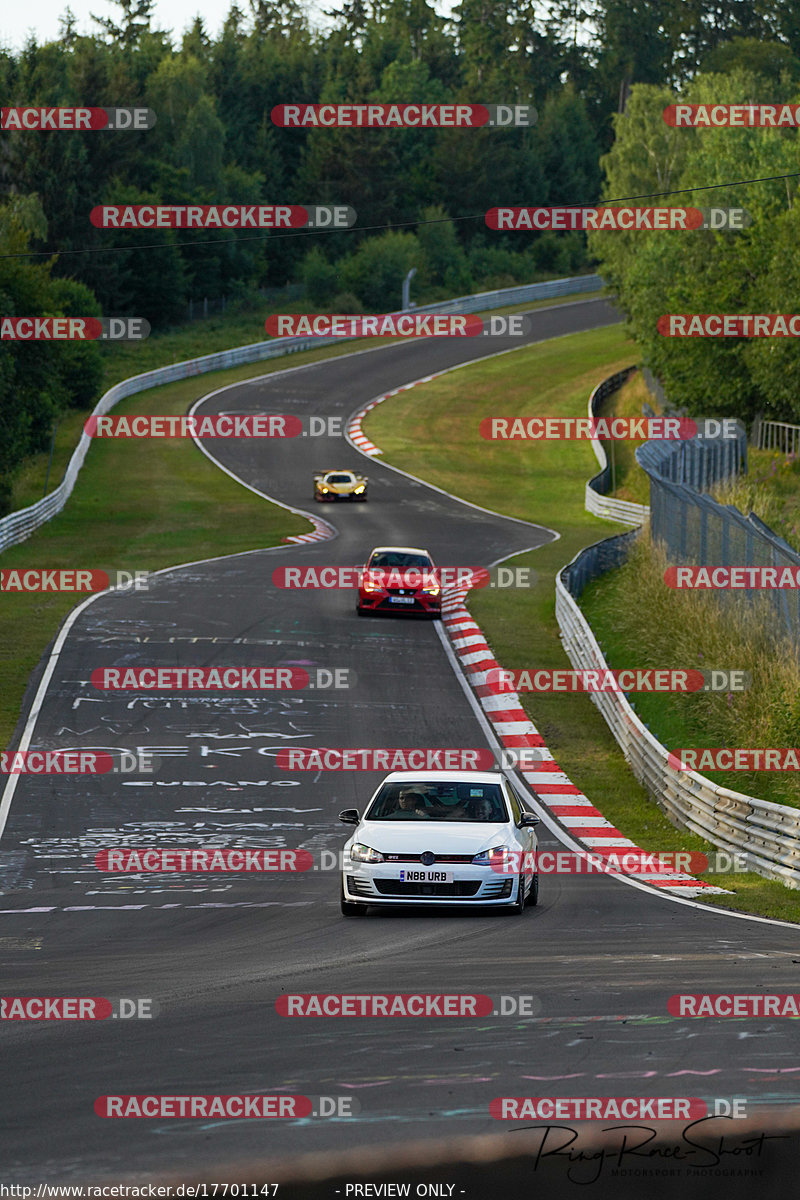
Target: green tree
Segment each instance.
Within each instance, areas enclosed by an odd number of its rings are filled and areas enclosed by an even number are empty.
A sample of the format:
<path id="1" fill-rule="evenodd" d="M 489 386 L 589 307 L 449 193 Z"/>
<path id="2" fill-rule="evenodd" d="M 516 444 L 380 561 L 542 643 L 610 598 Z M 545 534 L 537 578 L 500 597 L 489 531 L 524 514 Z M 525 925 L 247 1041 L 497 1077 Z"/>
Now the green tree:
<path id="1" fill-rule="evenodd" d="M 793 80 L 800 78 L 800 61 L 790 47 L 777 41 L 764 41 L 754 38 L 736 38 L 722 44 L 709 54 L 703 66 L 703 73 L 730 73 L 737 70 L 744 71 L 767 78 L 779 78 L 786 71 Z"/>
<path id="2" fill-rule="evenodd" d="M 170 324 L 179 318 L 185 302 L 186 271 L 177 242 L 176 232 L 169 229 L 106 230 L 104 245 L 107 252 L 102 255 L 106 269 L 102 276 L 102 289 L 99 294 L 104 311 L 116 316 L 133 316 L 146 318 L 154 329 Z M 107 183 L 105 193 L 98 202 L 111 205 L 162 204 L 161 194 L 145 191 L 112 177 Z"/>
<path id="3" fill-rule="evenodd" d="M 153 131 L 148 134 L 158 151 L 173 161 L 178 161 L 178 142 L 190 114 L 207 94 L 207 71 L 200 59 L 191 54 L 164 57 L 148 80 L 146 94 L 148 104 L 157 114 L 157 123 Z"/>
<path id="4" fill-rule="evenodd" d="M 390 231 L 378 237 L 371 238 L 363 242 L 355 252 L 339 261 L 340 277 L 344 290 L 354 293 L 369 311 L 397 311 L 401 305 L 403 280 L 411 267 L 418 265 L 420 258 L 420 247 L 417 237 L 411 234 Z"/>
<path id="5" fill-rule="evenodd" d="M 338 289 L 338 273 L 336 267 L 329 262 L 323 250 L 316 245 L 310 249 L 303 260 L 302 269 L 302 279 L 307 299 L 313 306 L 320 307 L 327 305 L 336 293 Z"/>
<path id="6" fill-rule="evenodd" d="M 603 200 L 618 199 L 667 192 L 679 185 L 690 143 L 695 135 L 692 130 L 681 130 L 668 126 L 663 119 L 663 110 L 677 98 L 667 89 L 641 83 L 633 87 L 624 113 L 613 117 L 615 140 L 610 151 L 599 160 L 606 179 L 601 195 Z M 604 276 L 612 287 L 622 292 L 634 258 L 642 249 L 642 233 L 619 231 L 611 233 L 593 233 L 588 236 L 589 249 L 598 259 Z M 683 197 L 665 197 L 663 204 L 675 203 Z M 641 201 L 643 205 L 660 203 L 655 199 Z"/>
<path id="7" fill-rule="evenodd" d="M 205 65 L 211 55 L 212 43 L 207 33 L 203 19 L 198 15 L 184 35 L 181 46 L 181 50 L 184 55 L 191 55 Z"/>
<path id="8" fill-rule="evenodd" d="M 53 421 L 69 406 L 91 405 L 98 397 L 102 372 L 99 348 L 94 342 L 57 342 L 0 340 L 0 512 L 8 510 L 14 473 L 24 457 L 47 447 Z M 99 315 L 97 300 L 84 285 L 50 278 L 52 263 L 24 258 L 33 242 L 46 236 L 46 219 L 36 196 L 14 196 L 0 206 L 0 311 L 6 317 L 46 317 Z"/>
<path id="9" fill-rule="evenodd" d="M 422 220 L 417 229 L 417 238 L 421 253 L 420 264 L 421 284 L 444 288 L 450 295 L 463 294 L 469 290 L 472 281 L 466 255 L 458 239 L 455 225 L 441 206 L 429 206 L 422 210 Z"/>
<path id="10" fill-rule="evenodd" d="M 188 112 L 177 144 L 176 157 L 178 164 L 187 168 L 190 186 L 195 189 L 214 189 L 219 187 L 222 175 L 225 143 L 225 128 L 217 115 L 214 97 L 204 94 Z"/>
<path id="11" fill-rule="evenodd" d="M 599 46 L 597 58 L 598 83 L 608 112 L 623 112 L 633 83 L 641 84 L 664 85 L 670 80 L 676 51 L 676 37 L 670 31 L 670 8 L 672 0 L 603 0 L 597 13 L 596 27 Z"/>
<path id="12" fill-rule="evenodd" d="M 570 86 L 548 99 L 534 132 L 534 143 L 546 188 L 547 204 L 572 204 L 591 201 L 598 195 L 601 179 L 598 163 L 599 147 L 587 114 L 585 101 Z"/>
<path id="13" fill-rule="evenodd" d="M 95 341 L 66 341 L 59 348 L 59 374 L 66 405 L 73 408 L 90 408 L 100 395 L 104 369 L 99 344 Z M 77 280 L 56 277 L 49 288 L 50 302 L 58 310 L 58 314 L 69 317 L 98 317 L 102 315 L 101 307 L 91 289 Z"/>
<path id="14" fill-rule="evenodd" d="M 306 30 L 308 26 L 302 5 L 295 0 L 250 0 L 250 6 L 253 16 L 256 35 L 260 37 L 274 35 L 290 37 L 297 32 Z"/>
<path id="15" fill-rule="evenodd" d="M 112 0 L 120 10 L 119 20 L 92 14 L 92 18 L 105 32 L 109 41 L 116 43 L 129 50 L 137 46 L 150 28 L 155 0 Z"/>
<path id="16" fill-rule="evenodd" d="M 462 57 L 465 88 L 475 93 L 475 102 L 488 102 L 491 97 L 501 101 L 506 99 L 503 86 L 505 65 L 509 58 L 513 35 L 509 15 L 509 5 L 502 0 L 462 0 L 453 10 L 458 23 L 458 39 Z"/>
<path id="17" fill-rule="evenodd" d="M 659 115 L 675 97 L 644 85 L 634 89 L 625 116 L 616 119 L 618 141 L 603 161 L 607 175 L 606 194 L 616 197 L 683 187 L 687 190 L 652 203 L 689 206 L 746 207 L 753 217 L 752 226 L 739 233 L 703 231 L 592 233 L 588 240 L 606 278 L 613 283 L 647 363 L 661 379 L 669 397 L 695 413 L 749 417 L 759 408 L 800 410 L 795 399 L 800 378 L 800 353 L 791 340 L 779 345 L 777 339 L 669 338 L 657 334 L 657 316 L 669 313 L 747 313 L 795 311 L 798 278 L 790 246 L 798 230 L 794 210 L 796 182 L 776 180 L 742 187 L 720 186 L 711 192 L 690 191 L 699 180 L 705 187 L 792 172 L 796 158 L 794 136 L 770 129 L 669 130 Z M 768 92 L 777 100 L 789 98 L 788 79 L 779 84 L 738 69 L 728 74 L 699 75 L 680 98 L 688 104 L 739 103 Z M 680 136 L 680 153 L 674 154 L 674 136 Z"/>

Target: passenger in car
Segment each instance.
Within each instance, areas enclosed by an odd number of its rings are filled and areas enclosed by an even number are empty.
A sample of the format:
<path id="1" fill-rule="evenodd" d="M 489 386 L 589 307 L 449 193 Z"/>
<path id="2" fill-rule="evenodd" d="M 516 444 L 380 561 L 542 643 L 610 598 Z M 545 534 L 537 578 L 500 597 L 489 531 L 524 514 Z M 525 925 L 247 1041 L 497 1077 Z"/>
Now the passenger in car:
<path id="1" fill-rule="evenodd" d="M 466 807 L 466 813 L 467 819 L 477 821 L 486 822 L 491 821 L 496 819 L 492 802 L 486 797 L 482 797 L 469 801 Z"/>

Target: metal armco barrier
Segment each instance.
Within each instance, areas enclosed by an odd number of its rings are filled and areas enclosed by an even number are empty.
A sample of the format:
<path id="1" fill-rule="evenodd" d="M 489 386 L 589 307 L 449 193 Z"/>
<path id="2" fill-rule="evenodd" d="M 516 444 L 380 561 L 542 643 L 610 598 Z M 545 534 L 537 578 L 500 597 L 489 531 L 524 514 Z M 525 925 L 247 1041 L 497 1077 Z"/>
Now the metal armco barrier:
<path id="1" fill-rule="evenodd" d="M 649 507 L 647 506 L 600 495 L 592 487 L 594 479 L 587 481 L 585 488 L 585 509 L 594 516 L 627 525 L 640 526 L 649 516 Z"/>
<path id="2" fill-rule="evenodd" d="M 591 445 L 602 471 L 587 481 L 585 488 L 585 509 L 593 515 L 628 525 L 640 526 L 649 514 L 649 506 L 612 498 L 606 494 L 612 489 L 612 471 L 602 444 L 598 439 L 591 439 Z M 632 365 L 602 381 L 592 392 L 588 402 L 588 414 L 591 420 L 597 416 L 601 403 L 612 393 L 625 383 L 638 368 Z"/>
<path id="3" fill-rule="evenodd" d="M 694 771 L 680 771 L 669 765 L 669 751 L 651 734 L 622 692 L 590 693 L 637 778 L 675 825 L 690 829 L 721 850 L 742 855 L 747 869 L 795 888 L 800 888 L 800 809 L 764 801 L 713 783 Z M 672 560 L 767 565 L 800 564 L 800 556 L 752 513 L 746 518 L 734 508 L 721 505 L 685 482 L 672 482 L 684 476 L 688 460 L 694 477 L 707 484 L 737 473 L 746 462 L 746 440 L 743 427 L 739 426 L 736 439 L 729 439 L 727 446 L 697 438 L 688 443 L 649 442 L 637 449 L 636 458 L 649 475 L 651 487 L 651 530 L 653 537 L 666 543 Z M 574 669 L 610 669 L 577 601 L 588 582 L 623 563 L 640 528 L 586 547 L 557 574 L 555 611 L 564 648 Z M 773 601 L 791 630 L 794 618 L 800 625 L 800 593 L 776 592 Z M 604 380 L 589 398 L 589 416 L 595 416 L 595 405 L 620 385 L 630 369 Z M 607 483 L 608 464 L 592 482 Z"/>
<path id="4" fill-rule="evenodd" d="M 793 888 L 800 888 L 800 810 L 769 802 L 713 783 L 692 770 L 677 770 L 668 763 L 669 751 L 651 734 L 620 691 L 603 691 L 590 694 L 634 773 L 675 826 L 685 827 L 724 851 L 743 855 L 747 869 Z M 576 670 L 591 668 L 609 669 L 591 628 L 575 599 L 593 575 L 590 564 L 581 561 L 598 547 L 590 546 L 560 571 L 555 582 L 555 613 L 568 659 Z M 602 574 L 603 564 L 593 574 Z"/>
<path id="5" fill-rule="evenodd" d="M 123 399 L 142 391 L 195 376 L 235 366 L 267 360 L 289 354 L 353 339 L 343 338 L 288 337 L 273 339 L 204 356 L 147 372 L 122 381 L 104 394 L 93 410 L 92 415 L 104 415 Z M 461 297 L 416 308 L 420 312 L 471 313 L 570 294 L 602 290 L 604 283 L 599 275 L 586 275 L 520 286 Z M 70 460 L 61 483 L 47 497 L 33 505 L 0 518 L 0 551 L 24 540 L 63 509 L 71 493 L 91 442 L 87 434 L 83 434 Z"/>
<path id="6" fill-rule="evenodd" d="M 675 770 L 668 762 L 669 751 L 649 732 L 622 692 L 591 692 L 591 700 L 598 707 L 636 777 L 676 826 L 688 828 L 723 851 L 743 855 L 747 869 L 795 888 L 800 888 L 800 809 L 764 801 L 715 784 L 696 772 Z M 556 577 L 556 616 L 565 650 L 574 669 L 610 669 L 589 625 L 576 602 L 587 582 L 624 560 L 631 540 L 637 537 L 639 531 L 629 532 L 584 549 Z"/>

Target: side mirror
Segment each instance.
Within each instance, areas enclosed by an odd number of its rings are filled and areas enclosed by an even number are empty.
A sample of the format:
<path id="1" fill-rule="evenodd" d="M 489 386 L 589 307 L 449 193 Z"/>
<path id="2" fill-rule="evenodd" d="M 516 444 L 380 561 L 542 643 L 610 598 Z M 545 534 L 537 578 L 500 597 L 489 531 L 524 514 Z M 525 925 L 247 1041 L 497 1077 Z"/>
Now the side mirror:
<path id="1" fill-rule="evenodd" d="M 522 815 L 519 825 L 520 828 L 527 827 L 534 827 L 540 825 L 540 817 L 532 813 L 526 812 L 522 814 Z"/>
<path id="2" fill-rule="evenodd" d="M 339 813 L 338 819 L 343 823 L 355 825 L 359 824 L 360 818 L 358 810 L 354 809 L 346 809 Z"/>

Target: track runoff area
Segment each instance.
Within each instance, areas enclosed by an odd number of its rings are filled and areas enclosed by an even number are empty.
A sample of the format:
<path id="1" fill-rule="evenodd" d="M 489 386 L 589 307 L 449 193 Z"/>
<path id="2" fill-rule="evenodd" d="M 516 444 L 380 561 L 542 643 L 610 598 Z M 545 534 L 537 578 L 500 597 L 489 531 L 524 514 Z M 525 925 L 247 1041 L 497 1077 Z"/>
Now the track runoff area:
<path id="1" fill-rule="evenodd" d="M 326 747 L 492 748 L 492 731 L 434 621 L 357 618 L 352 590 L 276 588 L 276 568 L 359 565 L 374 545 L 422 545 L 438 564 L 486 566 L 552 540 L 556 532 L 470 506 L 355 451 L 340 434 L 356 409 L 411 381 L 524 344 L 613 323 L 620 317 L 605 300 L 584 300 L 534 312 L 525 339 L 418 339 L 284 371 L 212 392 L 196 409 L 204 415 L 291 414 L 326 436 L 203 441 L 216 463 L 255 492 L 315 516 L 314 540 L 181 566 L 149 577 L 146 586 L 87 598 L 75 609 L 30 689 L 20 746 L 108 755 L 110 768 L 95 775 L 18 774 L 1 841 L 0 945 L 12 999 L 93 1000 L 93 1012 L 6 1010 L 9 1069 L 25 1086 L 0 1091 L 0 1147 L 7 1181 L 76 1180 L 214 1171 L 221 1163 L 377 1144 L 396 1149 L 412 1140 L 503 1132 L 548 1114 L 550 1101 L 599 1102 L 601 1115 L 614 1120 L 610 1098 L 689 1103 L 690 1115 L 743 1099 L 750 1116 L 762 1095 L 789 1105 L 796 1092 L 784 1010 L 758 1012 L 758 1036 L 742 1041 L 748 1018 L 720 1008 L 674 1008 L 684 996 L 793 991 L 796 933 L 778 924 L 702 910 L 605 875 L 556 873 L 543 877 L 540 904 L 517 918 L 502 912 L 387 911 L 354 923 L 339 914 L 338 852 L 347 835 L 338 811 L 363 807 L 382 771 L 291 771 L 282 765 L 288 749 Z M 306 687 L 265 691 L 97 690 L 93 671 L 155 667 L 305 672 Z M 260 851 L 259 866 L 311 862 L 307 870 L 214 870 L 120 871 L 108 855 L 153 849 L 167 851 Z M 312 506 L 312 475 L 334 467 L 350 467 L 369 476 L 368 503 Z M 545 821 L 539 828 L 542 850 L 563 851 L 566 837 Z M 298 997 L 340 997 L 341 1015 L 329 1013 Z M 364 1014 L 346 1005 L 353 995 L 378 998 Z M 514 1097 L 535 1102 L 535 1109 L 494 1106 Z"/>

